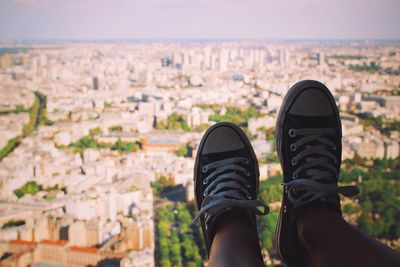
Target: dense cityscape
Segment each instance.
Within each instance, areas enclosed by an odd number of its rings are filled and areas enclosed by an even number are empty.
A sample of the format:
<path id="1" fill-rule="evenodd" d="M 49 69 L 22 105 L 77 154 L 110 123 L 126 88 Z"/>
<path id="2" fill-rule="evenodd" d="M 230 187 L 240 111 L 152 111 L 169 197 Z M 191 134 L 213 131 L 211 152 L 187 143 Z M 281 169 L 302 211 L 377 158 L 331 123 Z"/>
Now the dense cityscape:
<path id="1" fill-rule="evenodd" d="M 341 112 L 343 135 L 342 170 L 340 182 L 344 184 L 357 184 L 362 192 L 355 198 L 342 200 L 343 217 L 362 231 L 400 251 L 400 116 L 400 42 L 378 41 L 161 41 L 125 42 L 61 42 L 23 43 L 2 41 L 0 45 L 0 229 L 0 266 L 115 266 L 132 267 L 205 266 L 207 258 L 199 226 L 191 223 L 197 211 L 194 202 L 193 168 L 197 147 L 204 131 L 215 122 L 230 121 L 240 126 L 250 138 L 260 164 L 261 196 L 269 205 L 271 213 L 259 220 L 259 231 L 265 263 L 270 267 L 281 264 L 273 248 L 273 240 L 282 192 L 281 168 L 275 149 L 275 126 L 277 113 L 289 87 L 299 80 L 314 79 L 325 83 L 332 91 Z"/>

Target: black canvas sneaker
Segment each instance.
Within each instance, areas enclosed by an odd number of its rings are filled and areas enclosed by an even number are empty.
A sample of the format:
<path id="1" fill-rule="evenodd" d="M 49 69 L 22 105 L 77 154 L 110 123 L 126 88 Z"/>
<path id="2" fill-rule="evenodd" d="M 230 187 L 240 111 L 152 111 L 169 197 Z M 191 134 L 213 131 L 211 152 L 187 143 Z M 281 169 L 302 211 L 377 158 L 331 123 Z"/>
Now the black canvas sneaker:
<path id="1" fill-rule="evenodd" d="M 256 215 L 264 215 L 268 213 L 268 208 L 261 200 L 257 200 L 259 187 L 259 171 L 257 159 L 250 143 L 244 132 L 238 127 L 230 123 L 217 123 L 208 129 L 204 135 L 200 143 L 197 154 L 194 171 L 195 193 L 196 201 L 199 212 L 195 220 L 199 218 L 201 222 L 203 235 L 208 253 L 209 255 L 215 232 L 215 226 L 218 219 L 227 214 L 234 212 L 248 222 L 252 230 L 257 234 Z M 262 258 L 260 249 L 260 257 Z"/>
<path id="2" fill-rule="evenodd" d="M 320 205 L 333 209 L 340 213 L 340 202 L 339 193 L 345 196 L 353 196 L 359 193 L 356 186 L 348 186 L 338 187 L 338 177 L 341 163 L 342 137 L 339 112 L 332 95 L 326 86 L 319 82 L 310 80 L 304 80 L 291 87 L 284 100 L 279 113 L 276 130 L 278 155 L 282 166 L 284 179 L 284 189 L 281 209 L 276 231 L 275 247 L 284 262 L 290 266 L 304 266 L 304 261 L 300 252 L 299 244 L 296 227 L 296 219 L 307 207 Z"/>

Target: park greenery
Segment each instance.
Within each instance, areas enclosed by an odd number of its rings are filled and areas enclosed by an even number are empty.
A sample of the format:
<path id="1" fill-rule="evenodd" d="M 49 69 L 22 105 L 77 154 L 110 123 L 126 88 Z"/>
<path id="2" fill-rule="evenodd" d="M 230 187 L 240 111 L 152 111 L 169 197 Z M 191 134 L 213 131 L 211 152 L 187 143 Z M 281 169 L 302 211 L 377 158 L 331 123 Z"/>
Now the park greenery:
<path id="1" fill-rule="evenodd" d="M 17 114 L 21 113 L 30 112 L 30 109 L 26 109 L 25 107 L 21 105 L 17 105 L 14 109 L 10 110 L 0 111 L 0 116 L 12 114 Z"/>
<path id="2" fill-rule="evenodd" d="M 103 143 L 98 141 L 93 135 L 98 131 L 95 129 L 92 131 L 90 131 L 90 134 L 83 137 L 76 142 L 70 144 L 69 147 L 73 149 L 76 152 L 82 154 L 85 149 L 107 149 L 121 153 L 121 154 L 135 152 L 141 149 L 141 143 L 137 141 L 138 142 L 128 142 L 122 141 L 119 137 L 115 143 Z"/>
<path id="3" fill-rule="evenodd" d="M 265 180 L 260 182 L 260 198 L 264 200 L 266 204 L 267 203 L 271 203 L 276 202 L 281 200 L 282 194 L 282 184 L 283 180 L 282 176 L 278 175 L 276 176 L 272 176 Z"/>
<path id="4" fill-rule="evenodd" d="M 189 209 L 188 204 L 182 203 L 168 203 L 156 209 L 157 224 L 156 229 L 157 233 L 156 254 L 160 267 L 176 267 L 180 266 L 197 267 L 203 266 L 202 264 L 204 257 L 204 249 L 203 245 L 199 243 L 200 239 L 196 238 L 195 233 L 198 237 L 199 230 L 196 225 L 192 224 L 193 216 Z M 203 249 L 203 256 L 201 253 L 201 249 Z"/>
<path id="5" fill-rule="evenodd" d="M 367 113 L 359 113 L 361 114 L 356 114 L 360 120 L 360 124 L 365 128 L 372 127 L 378 130 L 382 133 L 387 135 L 392 131 L 400 131 L 400 120 L 389 121 L 385 121 L 384 117 L 383 116 L 379 116 L 375 117 L 371 114 Z"/>
<path id="6" fill-rule="evenodd" d="M 151 186 L 153 190 L 153 194 L 156 196 L 160 196 L 166 189 L 169 189 L 174 186 L 175 182 L 173 177 L 169 176 L 161 175 L 157 177 L 157 178 L 153 183 L 152 181 Z"/>
<path id="7" fill-rule="evenodd" d="M 189 152 L 188 146 L 186 145 L 181 145 L 176 152 L 176 155 L 179 157 L 184 157 L 188 156 Z"/>
<path id="8" fill-rule="evenodd" d="M 268 141 L 274 141 L 276 140 L 275 135 L 275 127 L 268 128 L 264 127 L 261 127 L 256 130 L 263 132 L 264 134 L 265 132 L 265 139 Z"/>
<path id="9" fill-rule="evenodd" d="M 22 136 L 25 137 L 30 134 L 33 130 L 36 130 L 39 125 L 44 125 L 47 119 L 46 112 L 46 96 L 36 91 L 35 93 L 34 91 L 35 97 L 35 99 L 30 111 L 29 116 L 29 120 L 27 124 L 23 126 L 23 132 Z"/>
<path id="10" fill-rule="evenodd" d="M 186 121 L 183 117 L 183 116 L 176 113 L 172 113 L 172 114 L 168 116 L 168 118 L 164 121 L 157 122 L 155 128 L 159 130 L 182 130 L 186 132 L 190 132 L 192 130 L 191 129 L 186 122 Z"/>
<path id="11" fill-rule="evenodd" d="M 219 105 L 215 104 L 198 104 L 194 106 L 201 108 L 202 109 L 210 109 L 215 113 L 217 113 L 220 108 L 219 109 Z"/>
<path id="12" fill-rule="evenodd" d="M 379 72 L 377 71 L 381 70 L 381 66 L 376 64 L 375 62 L 371 62 L 370 64 L 362 63 L 364 64 L 351 64 L 349 65 L 349 69 L 357 72 L 369 72 L 373 73 L 374 72 Z"/>
<path id="13" fill-rule="evenodd" d="M 18 147 L 21 142 L 21 140 L 36 130 L 40 125 L 47 124 L 51 121 L 47 119 L 46 114 L 46 96 L 36 91 L 34 93 L 35 97 L 34 102 L 29 110 L 29 119 L 28 123 L 24 125 L 21 135 L 19 135 L 9 140 L 5 146 L 0 150 L 0 161 L 4 158 L 10 153 L 17 147 Z M 15 112 L 25 112 L 24 108 L 18 105 Z"/>
<path id="14" fill-rule="evenodd" d="M 279 215 L 280 214 L 276 211 L 272 211 L 266 216 L 261 216 L 259 219 L 259 225 L 260 231 L 259 235 L 262 248 L 268 250 L 270 253 L 274 248 L 274 242 L 275 230 Z"/>
<path id="15" fill-rule="evenodd" d="M 111 126 L 107 129 L 111 132 L 122 132 L 123 129 L 121 125 L 113 125 L 115 126 Z"/>
<path id="16" fill-rule="evenodd" d="M 356 183 L 360 189 L 360 193 L 352 206 L 346 208 L 351 213 L 360 212 L 359 216 L 357 220 L 357 225 L 360 230 L 374 237 L 390 240 L 395 240 L 400 238 L 400 226 L 398 223 L 400 219 L 400 158 L 392 159 L 377 159 L 371 160 L 357 158 L 344 161 L 340 180 L 344 183 Z"/>
<path id="17" fill-rule="evenodd" d="M 248 125 L 248 119 L 256 117 L 260 117 L 261 115 L 260 111 L 255 107 L 251 106 L 248 108 L 243 110 L 236 107 L 228 106 L 227 108 L 226 106 L 226 111 L 224 114 L 220 114 L 216 112 L 214 114 L 210 115 L 209 119 L 212 121 L 219 122 L 230 122 L 241 127 L 245 129 L 247 129 Z"/>
<path id="18" fill-rule="evenodd" d="M 21 136 L 17 136 L 9 140 L 5 146 L 0 150 L 0 160 L 2 160 L 4 158 L 11 152 L 20 144 L 21 140 Z"/>
<path id="19" fill-rule="evenodd" d="M 23 196 L 28 194 L 31 195 L 35 195 L 40 191 L 42 190 L 42 186 L 38 184 L 34 181 L 28 181 L 27 183 L 20 188 L 14 190 L 14 194 L 19 198 L 23 197 Z"/>
<path id="20" fill-rule="evenodd" d="M 260 117 L 261 115 L 260 111 L 256 107 L 252 106 L 245 109 L 240 109 L 236 107 L 230 106 L 226 107 L 226 112 L 221 113 L 221 108 L 217 105 L 212 104 L 208 105 L 202 104 L 204 105 L 198 105 L 196 106 L 205 109 L 210 109 L 214 112 L 209 117 L 209 121 L 220 122 L 230 122 L 235 124 L 242 128 L 247 133 L 248 121 L 249 119 L 255 117 Z M 210 126 L 206 124 L 200 125 L 194 128 L 190 128 L 183 116 L 176 113 L 172 113 L 166 120 L 160 121 L 156 123 L 155 128 L 159 130 L 182 130 L 186 132 L 196 131 L 199 132 L 203 132 Z"/>
<path id="21" fill-rule="evenodd" d="M 53 186 L 45 187 L 44 187 L 40 184 L 39 184 L 35 181 L 28 181 L 21 187 L 13 191 L 15 195 L 19 198 L 20 198 L 26 195 L 35 195 L 38 193 L 43 191 L 49 193 L 44 196 L 44 199 L 49 200 L 51 200 L 55 198 L 55 193 L 61 191 L 65 192 L 66 194 L 66 187 L 59 187 L 59 185 L 58 184 Z"/>
<path id="22" fill-rule="evenodd" d="M 342 54 L 336 54 L 329 57 L 331 58 L 338 59 L 342 59 L 346 60 L 350 59 L 355 60 L 365 59 L 367 57 L 363 55 L 358 55 Z"/>

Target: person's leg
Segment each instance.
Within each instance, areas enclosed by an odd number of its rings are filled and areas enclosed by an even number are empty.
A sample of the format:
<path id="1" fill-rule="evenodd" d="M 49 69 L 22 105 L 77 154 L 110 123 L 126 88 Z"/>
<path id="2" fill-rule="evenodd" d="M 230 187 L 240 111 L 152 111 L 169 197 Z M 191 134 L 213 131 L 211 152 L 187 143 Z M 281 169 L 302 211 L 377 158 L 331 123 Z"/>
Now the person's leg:
<path id="1" fill-rule="evenodd" d="M 344 220 L 340 214 L 332 210 L 320 207 L 312 207 L 304 211 L 297 223 L 297 230 L 300 243 L 308 253 L 305 258 L 308 266 L 322 266 L 326 267 L 349 266 L 356 266 L 373 267 L 380 266 L 391 267 L 400 266 L 400 254 L 372 238 L 363 234 Z"/>
<path id="2" fill-rule="evenodd" d="M 216 224 L 216 233 L 211 248 L 209 260 L 207 267 L 236 267 L 234 266 L 243 267 L 263 267 L 264 265 L 259 256 L 259 251 L 258 238 L 254 231 L 249 227 L 248 223 L 244 222 L 242 218 L 234 215 L 228 215 Z"/>
<path id="3" fill-rule="evenodd" d="M 291 266 L 301 267 L 308 266 L 400 266 L 400 256 L 394 251 L 375 240 L 361 233 L 342 218 L 339 194 L 348 197 L 358 195 L 358 189 L 354 186 L 339 186 L 338 181 L 341 162 L 342 135 L 339 111 L 332 95 L 327 87 L 316 81 L 306 80 L 296 84 L 288 91 L 280 110 L 277 122 L 277 149 L 283 171 L 284 189 L 281 212 L 278 220 L 276 236 L 276 250 L 284 262 Z"/>
<path id="4" fill-rule="evenodd" d="M 199 211 L 196 218 L 200 221 L 203 235 L 210 262 L 208 266 L 213 267 L 230 266 L 234 267 L 263 266 L 263 261 L 257 232 L 256 215 L 264 215 L 268 214 L 268 208 L 262 201 L 258 200 L 259 176 L 259 171 L 257 159 L 250 142 L 243 131 L 238 127 L 230 123 L 217 123 L 208 129 L 200 142 L 195 162 L 194 175 L 196 203 Z"/>

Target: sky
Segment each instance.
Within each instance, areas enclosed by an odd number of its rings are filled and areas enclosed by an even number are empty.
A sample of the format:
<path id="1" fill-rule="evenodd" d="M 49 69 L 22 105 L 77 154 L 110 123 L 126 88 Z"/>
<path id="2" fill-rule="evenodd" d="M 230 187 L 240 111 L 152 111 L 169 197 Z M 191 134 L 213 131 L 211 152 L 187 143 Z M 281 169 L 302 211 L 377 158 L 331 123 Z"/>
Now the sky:
<path id="1" fill-rule="evenodd" d="M 28 40 L 43 39 L 186 39 L 400 39 L 400 0 L 0 0 L 0 39 Z"/>

